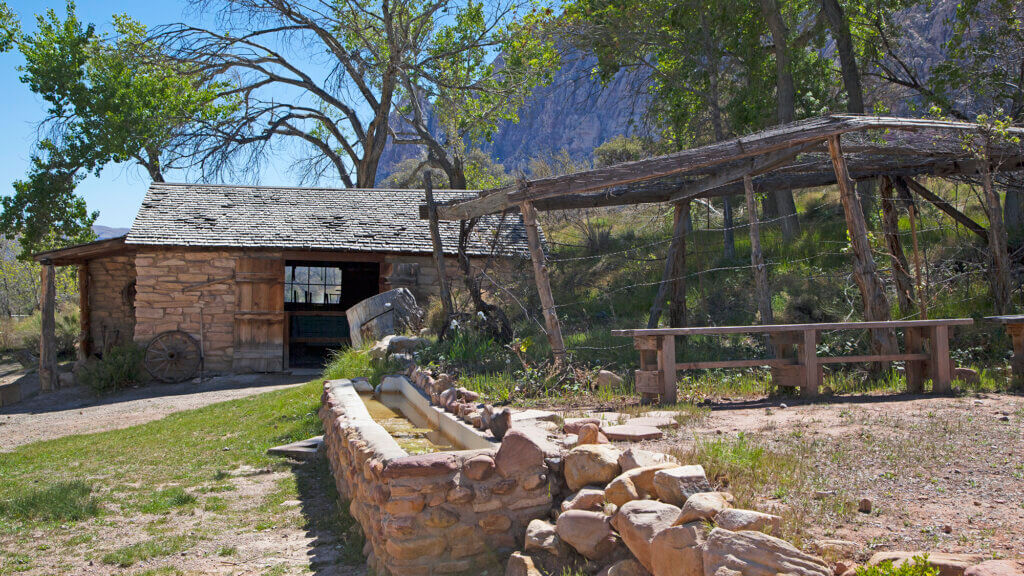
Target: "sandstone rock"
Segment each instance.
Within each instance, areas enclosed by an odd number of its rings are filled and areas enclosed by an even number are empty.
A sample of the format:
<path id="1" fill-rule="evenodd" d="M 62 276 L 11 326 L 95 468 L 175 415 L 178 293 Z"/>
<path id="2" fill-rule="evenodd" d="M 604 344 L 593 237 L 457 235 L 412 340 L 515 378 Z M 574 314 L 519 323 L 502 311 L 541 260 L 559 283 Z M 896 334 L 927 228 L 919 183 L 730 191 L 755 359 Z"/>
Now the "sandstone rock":
<path id="1" fill-rule="evenodd" d="M 523 428 L 510 430 L 506 433 L 494 458 L 497 470 L 503 477 L 508 477 L 522 473 L 541 470 L 545 465 L 545 458 L 557 456 L 559 452 L 558 448 L 538 431 Z"/>
<path id="2" fill-rule="evenodd" d="M 384 337 L 378 341 L 369 349 L 368 353 L 371 360 L 375 360 L 377 361 L 385 359 L 389 351 L 390 342 L 396 336 L 390 335 Z"/>
<path id="3" fill-rule="evenodd" d="M 410 353 L 418 349 L 429 345 L 429 341 L 423 338 L 404 336 L 389 336 L 384 339 L 388 341 L 387 352 L 391 354 Z"/>
<path id="4" fill-rule="evenodd" d="M 580 490 L 562 503 L 562 511 L 575 510 L 582 510 L 597 511 L 601 510 L 605 501 L 605 494 L 603 490 L 597 489 L 585 488 Z"/>
<path id="5" fill-rule="evenodd" d="M 680 515 L 680 509 L 673 505 L 651 500 L 635 500 L 626 503 L 622 506 L 612 520 L 612 524 L 619 533 L 628 548 L 645 568 L 652 570 L 651 542 L 658 533 L 672 526 Z"/>
<path id="6" fill-rule="evenodd" d="M 703 467 L 699 465 L 689 465 L 670 468 L 658 471 L 654 477 L 654 487 L 660 500 L 679 506 L 684 505 L 689 497 L 697 493 L 712 491 Z"/>
<path id="7" fill-rule="evenodd" d="M 650 573 L 635 559 L 630 558 L 618 561 L 607 569 L 607 576 L 650 576 Z"/>
<path id="8" fill-rule="evenodd" d="M 556 522 L 556 530 L 558 537 L 582 555 L 592 560 L 600 560 L 611 554 L 616 547 L 617 539 L 612 530 L 610 519 L 602 513 L 579 510 L 570 510 L 560 515 Z"/>
<path id="9" fill-rule="evenodd" d="M 478 524 L 483 531 L 490 534 L 504 532 L 508 531 L 511 526 L 511 520 L 506 516 L 502 514 L 491 514 L 481 518 L 478 522 Z"/>
<path id="10" fill-rule="evenodd" d="M 358 393 L 363 394 L 371 394 L 373 391 L 373 387 L 367 378 L 363 377 L 358 377 L 351 380 L 353 387 Z"/>
<path id="11" fill-rule="evenodd" d="M 891 551 L 875 553 L 868 561 L 868 565 L 874 566 L 886 562 L 892 562 L 894 567 L 898 567 L 907 562 L 912 562 L 914 557 L 928 554 L 927 563 L 939 570 L 939 576 L 963 576 L 967 568 L 982 562 L 984 558 L 979 555 L 961 554 L 952 554 L 936 552 L 923 552 Z"/>
<path id="12" fill-rule="evenodd" d="M 594 418 L 567 418 L 563 424 L 563 432 L 567 434 L 578 434 L 582 427 L 587 424 L 593 424 L 599 426 L 601 425 L 601 420 Z"/>
<path id="13" fill-rule="evenodd" d="M 472 480 L 477 481 L 485 480 L 491 476 L 495 469 L 495 460 L 490 456 L 483 454 L 468 459 L 463 465 L 462 471 L 465 476 Z"/>
<path id="14" fill-rule="evenodd" d="M 952 378 L 954 380 L 960 381 L 966 384 L 975 384 L 980 383 L 980 377 L 977 371 L 973 369 L 965 367 L 957 367 L 953 369 Z"/>
<path id="15" fill-rule="evenodd" d="M 506 567 L 505 576 L 542 576 L 542 574 L 537 568 L 533 560 L 530 556 L 524 555 L 518 552 L 514 552 L 509 558 Z"/>
<path id="16" fill-rule="evenodd" d="M 725 496 L 718 492 L 702 492 L 690 496 L 682 508 L 681 514 L 677 523 L 684 524 L 696 521 L 713 520 L 719 512 L 730 507 L 729 503 Z"/>
<path id="17" fill-rule="evenodd" d="M 1024 576 L 1024 562 L 1018 562 L 1011 560 L 990 560 L 975 565 L 968 568 L 964 571 L 964 576 Z"/>
<path id="18" fill-rule="evenodd" d="M 832 569 L 820 559 L 802 552 L 788 542 L 759 532 L 751 531 L 734 532 L 716 527 L 709 535 L 704 545 L 703 560 L 705 576 L 717 575 L 722 568 L 740 573 L 746 576 L 775 576 L 780 573 L 792 576 L 832 576 Z"/>
<path id="19" fill-rule="evenodd" d="M 564 472 L 567 484 L 570 489 L 575 491 L 590 484 L 606 485 L 620 473 L 620 468 L 618 464 L 619 450 L 610 445 L 583 445 L 573 449 L 566 455 L 564 465 Z"/>
<path id="20" fill-rule="evenodd" d="M 382 472 L 383 477 L 389 479 L 403 477 L 419 477 L 439 475 L 452 473 L 457 467 L 455 457 L 448 453 L 435 453 L 409 456 L 396 459 L 389 462 Z"/>
<path id="21" fill-rule="evenodd" d="M 665 529 L 656 535 L 651 543 L 652 572 L 654 576 L 704 576 L 703 566 L 702 547 L 705 540 L 704 528 L 703 523 L 695 522 Z"/>
<path id="22" fill-rule="evenodd" d="M 524 550 L 529 551 L 544 551 L 557 556 L 564 554 L 563 544 L 558 536 L 554 525 L 546 521 L 539 519 L 530 520 L 526 530 Z"/>
<path id="23" fill-rule="evenodd" d="M 599 444 L 608 444 L 609 440 L 601 431 L 598 425 L 592 423 L 588 423 L 579 428 L 577 441 L 576 445 Z"/>
<path id="24" fill-rule="evenodd" d="M 675 458 L 667 454 L 630 447 L 620 455 L 618 462 L 623 472 L 636 468 L 671 462 L 676 462 Z"/>
<path id="25" fill-rule="evenodd" d="M 603 389 L 609 388 L 621 385 L 624 379 L 613 372 L 606 370 L 602 370 L 598 372 L 597 379 L 597 384 L 598 388 Z"/>
<path id="26" fill-rule="evenodd" d="M 640 416 L 629 420 L 628 424 L 632 425 L 656 427 L 657 428 L 679 428 L 679 423 L 675 418 L 654 416 Z"/>
<path id="27" fill-rule="evenodd" d="M 502 409 L 493 411 L 489 421 L 488 427 L 496 439 L 502 440 L 511 427 L 512 413 L 507 407 Z"/>
<path id="28" fill-rule="evenodd" d="M 776 535 L 780 534 L 782 518 L 778 516 L 755 511 L 731 508 L 720 511 L 715 517 L 715 522 L 717 526 L 730 531 L 750 530 L 766 532 Z"/>
<path id="29" fill-rule="evenodd" d="M 649 498 L 656 495 L 654 479 L 658 471 L 676 466 L 672 463 L 664 463 L 651 466 L 636 468 L 622 473 L 610 482 L 605 490 L 605 500 L 621 507 L 625 503 L 633 500 Z"/>
<path id="30" fill-rule="evenodd" d="M 846 540 L 832 539 L 817 540 L 813 544 L 813 549 L 826 560 L 833 560 L 850 559 L 856 557 L 861 547 L 858 543 Z"/>
<path id="31" fill-rule="evenodd" d="M 654 440 L 662 438 L 663 434 L 662 431 L 654 427 L 628 424 L 609 426 L 602 428 L 605 435 L 612 441 L 622 441 L 635 442 L 645 440 Z"/>

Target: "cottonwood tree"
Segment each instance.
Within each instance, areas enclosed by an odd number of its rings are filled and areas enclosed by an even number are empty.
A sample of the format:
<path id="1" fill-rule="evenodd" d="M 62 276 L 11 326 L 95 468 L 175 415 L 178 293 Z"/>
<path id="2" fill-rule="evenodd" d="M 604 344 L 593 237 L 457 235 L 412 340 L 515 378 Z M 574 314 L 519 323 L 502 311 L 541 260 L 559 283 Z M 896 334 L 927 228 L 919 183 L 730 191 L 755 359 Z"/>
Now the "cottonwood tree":
<path id="1" fill-rule="evenodd" d="M 14 183 L 14 193 L 4 198 L 0 229 L 5 236 L 18 237 L 25 254 L 42 248 L 92 239 L 91 226 L 97 214 L 88 212 L 84 200 L 75 193 L 76 186 L 88 173 L 99 174 L 109 163 L 136 163 L 155 181 L 163 181 L 166 170 L 185 167 L 189 161 L 178 152 L 192 136 L 187 125 L 224 114 L 233 104 L 216 98 L 221 88 L 190 69 L 168 61 L 146 37 L 145 27 L 125 16 L 114 16 L 112 35 L 97 33 L 94 25 L 81 22 L 76 16 L 74 3 L 68 2 L 63 19 L 53 9 L 37 16 L 37 31 L 26 35 L 14 23 L 4 26 L 8 47 L 16 47 L 23 57 L 21 81 L 47 104 L 46 116 L 39 126 L 39 137 L 27 177 Z"/>
<path id="2" fill-rule="evenodd" d="M 207 124 L 194 153 L 207 174 L 222 174 L 241 169 L 248 172 L 286 141 L 298 142 L 300 172 L 305 180 L 338 179 L 346 186 L 374 187 L 382 153 L 388 140 L 426 145 L 436 161 L 463 153 L 461 134 L 488 131 L 495 121 L 510 117 L 531 83 L 522 80 L 518 73 L 548 63 L 524 49 L 525 61 L 506 62 L 504 72 L 487 61 L 500 51 L 514 52 L 521 45 L 532 45 L 539 14 L 527 0 L 496 0 L 487 4 L 410 0 L 213 0 L 194 3 L 198 9 L 218 11 L 221 21 L 217 29 L 179 24 L 162 28 L 154 37 L 181 61 L 205 73 L 227 78 L 234 85 L 221 96 L 239 99 L 241 106 L 228 118 Z M 455 118 L 456 126 L 439 134 L 419 128 L 424 105 L 433 105 L 446 119 Z M 413 121 L 411 133 L 398 133 L 392 123 L 397 111 Z M 455 188 L 465 179 L 458 170 L 447 170 Z"/>

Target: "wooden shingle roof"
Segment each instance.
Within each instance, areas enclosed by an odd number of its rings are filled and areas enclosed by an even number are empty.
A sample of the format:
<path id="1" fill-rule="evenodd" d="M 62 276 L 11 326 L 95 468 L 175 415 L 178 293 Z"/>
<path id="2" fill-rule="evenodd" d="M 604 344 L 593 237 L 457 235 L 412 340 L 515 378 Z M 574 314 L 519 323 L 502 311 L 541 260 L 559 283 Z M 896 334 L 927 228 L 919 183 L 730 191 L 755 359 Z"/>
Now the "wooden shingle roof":
<path id="1" fill-rule="evenodd" d="M 423 190 L 348 189 L 152 183 L 126 239 L 126 244 L 201 247 L 262 248 L 432 254 L 432 245 L 427 221 L 419 218 L 419 206 L 424 200 Z M 471 255 L 491 254 L 495 236 L 500 237 L 493 252 L 507 254 L 528 254 L 524 227 L 520 214 L 482 217 L 475 229 L 467 251 Z M 440 229 L 445 252 L 456 253 L 459 222 L 441 222 Z M 438 190 L 433 193 L 440 203 L 476 197 L 476 192 Z"/>

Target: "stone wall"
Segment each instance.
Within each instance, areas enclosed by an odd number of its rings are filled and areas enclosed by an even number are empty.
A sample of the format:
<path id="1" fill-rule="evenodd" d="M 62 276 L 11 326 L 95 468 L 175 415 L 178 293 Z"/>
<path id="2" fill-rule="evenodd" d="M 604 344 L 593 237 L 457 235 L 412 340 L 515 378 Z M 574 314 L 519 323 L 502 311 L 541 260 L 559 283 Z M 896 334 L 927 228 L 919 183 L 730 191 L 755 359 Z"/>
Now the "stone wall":
<path id="1" fill-rule="evenodd" d="M 364 529 L 369 567 L 378 573 L 399 576 L 427 576 L 464 573 L 479 574 L 502 574 L 501 564 L 510 553 L 523 545 L 527 525 L 532 519 L 548 517 L 552 506 L 547 459 L 557 455 L 557 448 L 542 437 L 517 430 L 509 431 L 499 449 L 444 452 L 409 456 L 381 426 L 372 420 L 349 381 L 326 382 L 320 416 L 324 425 L 324 447 L 340 494 L 351 502 L 350 511 Z"/>
<path id="2" fill-rule="evenodd" d="M 236 293 L 234 274 L 237 260 L 244 252 L 237 250 L 200 250 L 185 248 L 140 248 L 135 257 L 137 279 L 135 340 L 145 346 L 155 335 L 168 330 L 181 330 L 199 339 L 202 322 L 206 369 L 212 371 L 227 371 L 231 370 L 234 341 L 234 315 L 236 308 Z"/>
<path id="3" fill-rule="evenodd" d="M 115 256 L 91 260 L 88 265 L 89 282 L 88 286 L 91 350 L 101 353 L 113 346 L 133 341 L 135 326 L 135 310 L 136 274 L 133 256 Z"/>

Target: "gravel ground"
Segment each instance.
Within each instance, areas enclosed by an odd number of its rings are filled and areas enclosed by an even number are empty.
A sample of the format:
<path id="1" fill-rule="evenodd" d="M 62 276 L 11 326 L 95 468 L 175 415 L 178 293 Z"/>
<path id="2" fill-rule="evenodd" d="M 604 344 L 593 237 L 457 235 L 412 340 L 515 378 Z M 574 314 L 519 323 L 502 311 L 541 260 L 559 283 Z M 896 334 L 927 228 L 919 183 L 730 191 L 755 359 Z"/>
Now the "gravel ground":
<path id="1" fill-rule="evenodd" d="M 0 452 L 9 452 L 24 444 L 71 435 L 97 432 L 128 427 L 159 419 L 169 414 L 279 389 L 307 382 L 316 376 L 316 372 L 295 371 L 290 374 L 264 374 L 215 377 L 198 384 L 192 382 L 169 385 L 153 385 L 130 389 L 111 395 L 98 398 L 87 388 L 75 387 L 38 395 L 24 402 L 0 409 Z"/>

